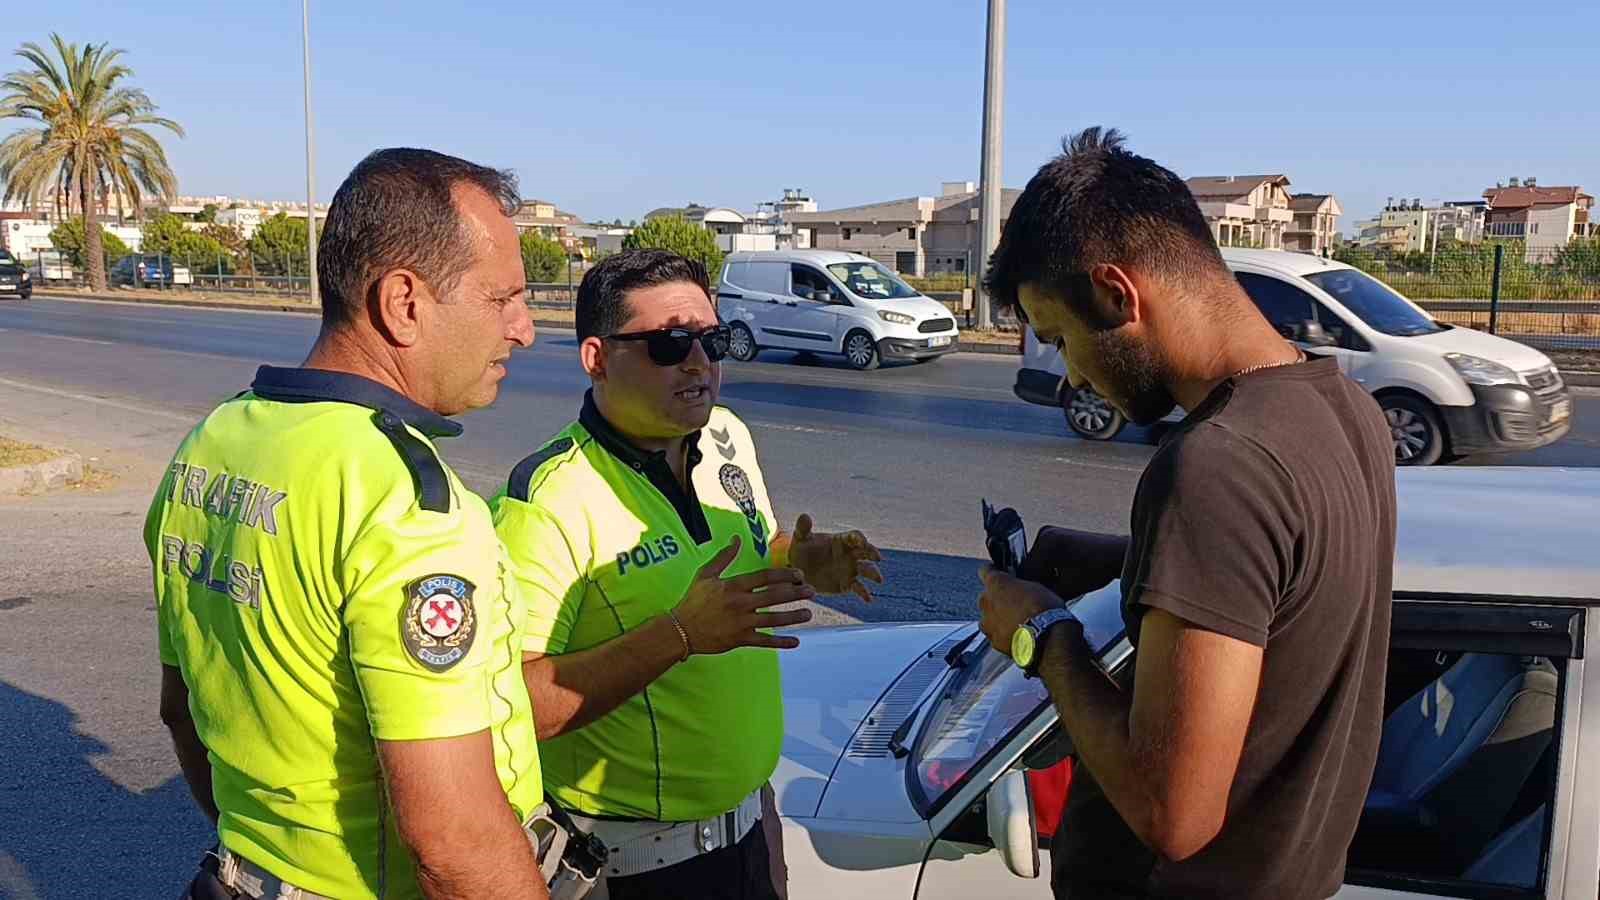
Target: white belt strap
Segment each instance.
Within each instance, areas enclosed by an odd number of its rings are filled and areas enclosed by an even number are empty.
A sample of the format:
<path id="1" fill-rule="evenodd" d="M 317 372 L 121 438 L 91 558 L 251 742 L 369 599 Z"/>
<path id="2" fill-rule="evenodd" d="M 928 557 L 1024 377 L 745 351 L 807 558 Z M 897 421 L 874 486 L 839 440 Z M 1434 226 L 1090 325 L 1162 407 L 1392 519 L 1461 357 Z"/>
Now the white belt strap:
<path id="1" fill-rule="evenodd" d="M 734 810 L 714 818 L 689 822 L 623 821 L 592 819 L 577 815 L 572 816 L 579 826 L 600 837 L 610 851 L 604 872 L 609 877 L 623 877 L 640 874 L 679 864 L 700 855 L 739 844 L 760 819 L 762 814 L 761 794 L 759 790 L 746 797 Z"/>
<path id="2" fill-rule="evenodd" d="M 312 892 L 288 883 L 225 847 L 220 847 L 216 854 L 219 861 L 218 880 L 226 887 L 254 900 L 333 900 L 323 895 Z"/>

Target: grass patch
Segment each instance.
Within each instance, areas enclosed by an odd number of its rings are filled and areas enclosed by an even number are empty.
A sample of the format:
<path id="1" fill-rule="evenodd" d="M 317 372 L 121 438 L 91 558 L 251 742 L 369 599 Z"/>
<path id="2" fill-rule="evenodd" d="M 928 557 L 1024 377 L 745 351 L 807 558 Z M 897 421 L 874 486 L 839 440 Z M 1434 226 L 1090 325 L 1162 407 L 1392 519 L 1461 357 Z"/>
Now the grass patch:
<path id="1" fill-rule="evenodd" d="M 43 462 L 61 455 L 60 452 L 0 437 L 0 468 L 18 467 Z"/>

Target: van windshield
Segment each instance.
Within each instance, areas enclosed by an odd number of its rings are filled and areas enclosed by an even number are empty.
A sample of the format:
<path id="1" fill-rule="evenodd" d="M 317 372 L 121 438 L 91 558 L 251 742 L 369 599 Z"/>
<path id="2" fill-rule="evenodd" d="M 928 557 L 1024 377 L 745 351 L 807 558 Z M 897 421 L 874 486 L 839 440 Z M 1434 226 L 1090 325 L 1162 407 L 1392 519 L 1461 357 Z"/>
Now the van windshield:
<path id="1" fill-rule="evenodd" d="M 827 267 L 830 273 L 858 297 L 868 300 L 884 300 L 916 297 L 920 294 L 904 282 L 894 273 L 877 262 L 863 261 L 833 264 Z"/>
<path id="2" fill-rule="evenodd" d="M 1306 279 L 1330 295 L 1369 326 L 1385 334 L 1397 336 L 1416 336 L 1436 333 L 1446 330 L 1446 326 L 1440 324 L 1381 282 L 1356 269 L 1337 269 L 1305 275 Z"/>

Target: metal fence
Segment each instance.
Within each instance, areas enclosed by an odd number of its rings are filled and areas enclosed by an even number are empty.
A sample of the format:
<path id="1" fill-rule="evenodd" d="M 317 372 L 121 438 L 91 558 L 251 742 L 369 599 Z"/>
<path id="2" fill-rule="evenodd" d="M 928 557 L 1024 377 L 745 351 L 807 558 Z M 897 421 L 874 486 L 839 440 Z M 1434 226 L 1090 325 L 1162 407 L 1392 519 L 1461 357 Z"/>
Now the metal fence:
<path id="1" fill-rule="evenodd" d="M 271 264 L 264 256 L 250 260 L 250 266 L 237 257 L 225 261 L 161 254 L 130 253 L 123 257 L 106 261 L 107 280 L 110 287 L 215 294 L 232 294 L 307 300 L 310 291 L 304 258 L 287 258 Z M 86 268 L 71 263 L 64 254 L 54 251 L 39 251 L 21 260 L 32 269 L 40 287 L 61 286 L 80 288 L 86 286 Z M 539 309 L 572 310 L 577 287 L 584 268 L 573 265 L 567 282 L 527 282 L 528 306 Z M 147 261 L 141 270 L 138 261 Z"/>
<path id="2" fill-rule="evenodd" d="M 1600 351 L 1600 239 L 1588 237 L 1557 246 L 1530 246 L 1520 241 L 1444 245 L 1431 252 L 1400 252 L 1381 250 L 1349 249 L 1336 252 L 1334 257 L 1362 269 L 1414 301 L 1440 321 L 1501 335 L 1546 350 Z"/>

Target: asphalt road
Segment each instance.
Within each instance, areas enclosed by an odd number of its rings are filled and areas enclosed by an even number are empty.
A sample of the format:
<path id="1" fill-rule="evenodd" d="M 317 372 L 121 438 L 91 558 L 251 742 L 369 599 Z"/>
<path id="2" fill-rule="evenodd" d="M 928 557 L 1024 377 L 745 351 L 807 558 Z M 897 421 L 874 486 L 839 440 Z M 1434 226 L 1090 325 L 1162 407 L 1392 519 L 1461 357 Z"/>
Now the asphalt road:
<path id="1" fill-rule="evenodd" d="M 258 363 L 294 364 L 301 359 L 317 327 L 314 318 L 289 314 L 213 311 L 43 299 L 0 305 L 0 433 L 76 450 L 113 478 L 98 489 L 0 500 L 0 819 L 0 899 L 69 898 L 106 895 L 172 897 L 205 846 L 209 829 L 189 802 L 157 718 L 153 609 L 139 532 L 149 494 L 179 439 L 213 404 L 248 386 Z M 725 366 L 723 400 L 752 426 L 775 505 L 785 520 L 810 511 L 823 529 L 859 527 L 887 551 L 888 584 L 871 607 L 852 599 L 823 599 L 817 621 L 971 618 L 977 586 L 980 497 L 1016 506 L 1027 522 L 1112 530 L 1122 525 L 1141 468 L 1151 454 L 1150 435 L 1133 430 L 1108 445 L 1068 437 L 1059 411 L 1031 406 L 1011 396 L 1016 358 L 955 355 L 933 363 L 856 374 L 839 363 L 768 352 L 757 363 Z M 443 445 L 446 457 L 476 490 L 494 491 L 517 460 L 575 415 L 585 386 L 571 332 L 546 331 L 532 349 L 515 355 L 497 406 L 465 417 L 466 435 Z M 1600 465 L 1600 392 L 1577 395 L 1575 432 L 1561 443 L 1532 454 L 1476 462 L 1545 465 Z"/>

